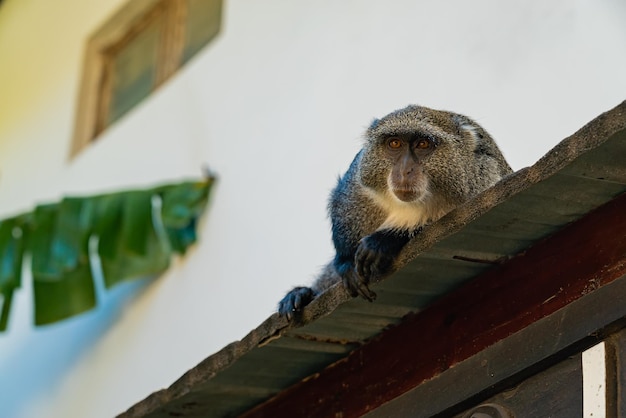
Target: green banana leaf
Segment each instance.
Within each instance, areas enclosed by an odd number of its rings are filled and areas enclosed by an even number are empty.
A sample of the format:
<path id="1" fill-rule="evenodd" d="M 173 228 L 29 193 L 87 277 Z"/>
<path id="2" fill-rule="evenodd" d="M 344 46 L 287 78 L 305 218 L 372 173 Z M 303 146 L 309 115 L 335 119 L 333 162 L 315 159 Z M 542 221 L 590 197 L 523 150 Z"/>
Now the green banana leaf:
<path id="1" fill-rule="evenodd" d="M 110 287 L 122 281 L 140 277 L 144 277 L 158 274 L 166 270 L 169 265 L 171 254 L 170 245 L 165 234 L 158 232 L 154 225 L 162 229 L 153 217 L 153 197 L 157 194 L 152 190 L 127 193 L 122 195 L 118 201 L 117 216 L 108 220 L 112 225 L 100 232 L 99 252 L 106 286 Z"/>
<path id="2" fill-rule="evenodd" d="M 94 308 L 96 299 L 89 245 L 90 239 L 98 237 L 97 251 L 106 289 L 126 280 L 157 275 L 168 269 L 173 251 L 182 254 L 197 240 L 196 226 L 199 218 L 206 206 L 213 178 L 155 187 L 150 189 L 118 192 L 88 197 L 67 197 L 59 203 L 40 205 L 31 213 L 0 221 L 0 292 L 2 307 L 0 311 L 0 332 L 7 327 L 13 293 L 20 286 L 23 253 L 32 253 L 32 271 L 36 325 L 49 324 Z"/>
<path id="3" fill-rule="evenodd" d="M 32 254 L 32 269 L 35 309 L 35 325 L 41 325 L 50 323 L 66 318 L 93 308 L 96 304 L 95 291 L 88 255 L 88 242 L 91 230 L 92 203 L 90 199 L 78 198 L 66 198 L 61 203 L 39 206 L 34 213 L 32 228 L 28 238 L 27 245 Z"/>
<path id="4" fill-rule="evenodd" d="M 160 190 L 160 194 L 162 197 L 162 215 L 163 223 L 173 250 L 180 254 L 184 254 L 189 246 L 196 242 L 197 238 L 196 229 L 197 220 L 207 204 L 209 189 L 204 182 L 189 182 L 178 185 L 178 187 L 167 186 Z"/>
<path id="5" fill-rule="evenodd" d="M 6 328 L 14 290 L 20 287 L 21 283 L 21 273 L 23 250 L 24 233 L 23 228 L 24 218 L 18 217 L 0 221 L 0 296 L 1 300 L 0 319 L 0 331 L 4 331 Z"/>

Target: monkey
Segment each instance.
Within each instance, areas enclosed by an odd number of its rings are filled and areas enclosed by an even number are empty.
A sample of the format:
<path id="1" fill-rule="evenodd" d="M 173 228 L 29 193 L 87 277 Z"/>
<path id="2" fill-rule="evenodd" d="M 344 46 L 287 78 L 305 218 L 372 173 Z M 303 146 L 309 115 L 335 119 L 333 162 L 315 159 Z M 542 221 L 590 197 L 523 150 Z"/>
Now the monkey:
<path id="1" fill-rule="evenodd" d="M 476 122 L 464 115 L 415 105 L 409 105 L 372 122 L 364 135 L 365 142 L 344 175 L 340 177 L 330 196 L 328 207 L 332 228 L 332 239 L 336 252 L 333 260 L 325 266 L 311 287 L 295 287 L 279 302 L 278 313 L 291 321 L 300 315 L 303 308 L 322 292 L 340 281 L 352 297 L 360 296 L 371 302 L 377 296 L 368 286 L 392 272 L 394 261 L 404 246 L 427 225 L 437 220 L 456 207 L 513 172 L 492 137 Z"/>

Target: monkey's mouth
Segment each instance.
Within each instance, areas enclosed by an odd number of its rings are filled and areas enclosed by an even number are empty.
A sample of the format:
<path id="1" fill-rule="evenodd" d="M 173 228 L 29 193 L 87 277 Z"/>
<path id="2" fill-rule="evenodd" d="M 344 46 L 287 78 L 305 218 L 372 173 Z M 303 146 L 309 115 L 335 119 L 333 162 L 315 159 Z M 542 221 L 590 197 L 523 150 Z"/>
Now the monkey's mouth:
<path id="1" fill-rule="evenodd" d="M 417 190 L 413 189 L 399 189 L 395 188 L 397 189 L 393 189 L 393 192 L 396 197 L 400 200 L 404 202 L 411 202 L 417 200 L 421 195 Z"/>

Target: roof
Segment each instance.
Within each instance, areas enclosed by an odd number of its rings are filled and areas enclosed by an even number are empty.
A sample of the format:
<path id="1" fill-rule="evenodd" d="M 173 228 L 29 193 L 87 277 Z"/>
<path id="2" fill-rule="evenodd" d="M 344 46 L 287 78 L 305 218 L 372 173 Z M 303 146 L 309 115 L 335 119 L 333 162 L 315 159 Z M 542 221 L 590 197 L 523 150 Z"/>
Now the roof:
<path id="1" fill-rule="evenodd" d="M 154 393 L 119 416 L 124 418 L 137 417 L 195 416 L 211 417 L 240 415 L 269 399 L 316 378 L 328 366 L 340 360 L 347 364 L 350 353 L 359 351 L 384 338 L 388 330 L 419 317 L 430 306 L 464 284 L 475 282 L 476 278 L 500 266 L 505 266 L 543 241 L 626 191 L 626 102 L 601 115 L 560 143 L 532 166 L 516 172 L 427 228 L 404 248 L 397 263 L 397 272 L 372 287 L 379 296 L 374 303 L 351 298 L 341 286 L 332 287 L 304 309 L 302 326 L 294 326 L 275 313 L 241 340 L 232 343 L 191 369 L 168 388 Z"/>

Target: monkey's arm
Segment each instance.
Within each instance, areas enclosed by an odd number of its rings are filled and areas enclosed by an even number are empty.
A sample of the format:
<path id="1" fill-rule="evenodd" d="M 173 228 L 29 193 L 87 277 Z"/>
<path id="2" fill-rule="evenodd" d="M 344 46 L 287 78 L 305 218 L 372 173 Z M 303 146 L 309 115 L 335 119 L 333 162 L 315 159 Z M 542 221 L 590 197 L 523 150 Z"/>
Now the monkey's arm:
<path id="1" fill-rule="evenodd" d="M 336 252 L 333 265 L 340 281 L 352 296 L 360 295 L 371 302 L 377 296 L 367 287 L 368 281 L 359 276 L 355 268 L 355 256 L 363 238 L 378 227 L 384 218 L 382 211 L 371 203 L 370 199 L 364 194 L 357 178 L 358 162 L 362 151 L 355 158 L 346 174 L 339 181 L 331 196 L 329 207 L 332 226 L 332 238 Z"/>
<path id="2" fill-rule="evenodd" d="M 336 255 L 333 264 L 344 286 L 352 296 L 360 295 L 367 300 L 372 301 L 376 298 L 376 294 L 368 288 L 368 276 L 362 276 L 357 273 L 356 264 L 358 251 L 362 245 L 357 241 L 342 242 L 342 240 L 334 238 L 336 250 Z"/>
<path id="3" fill-rule="evenodd" d="M 297 287 L 291 290 L 279 303 L 278 312 L 290 320 L 298 315 L 300 311 L 320 293 L 341 281 L 351 295 L 355 296 L 360 295 L 369 300 L 373 300 L 376 296 L 367 286 L 369 275 L 364 282 L 355 269 L 355 255 L 361 243 L 361 238 L 377 228 L 384 218 L 383 214 L 372 206 L 368 198 L 360 193 L 358 183 L 355 177 L 358 169 L 358 163 L 361 153 L 358 153 L 347 172 L 339 180 L 330 197 L 329 206 L 329 211 L 332 227 L 332 238 L 336 253 L 333 261 L 326 266 L 311 287 Z M 373 245 L 373 252 L 379 253 L 380 246 Z M 392 244 L 385 244 L 383 250 L 393 248 Z"/>
<path id="4" fill-rule="evenodd" d="M 311 288 L 307 287 L 296 287 L 289 292 L 285 296 L 279 303 L 278 310 L 279 314 L 291 320 L 320 293 L 341 280 L 345 288 L 354 296 L 360 295 L 371 302 L 377 295 L 367 287 L 372 281 L 388 274 L 393 266 L 393 262 L 403 247 L 422 228 L 415 232 L 407 230 L 383 229 L 363 238 L 360 242 L 343 241 L 334 236 L 336 255 L 334 261 L 327 265 Z"/>

